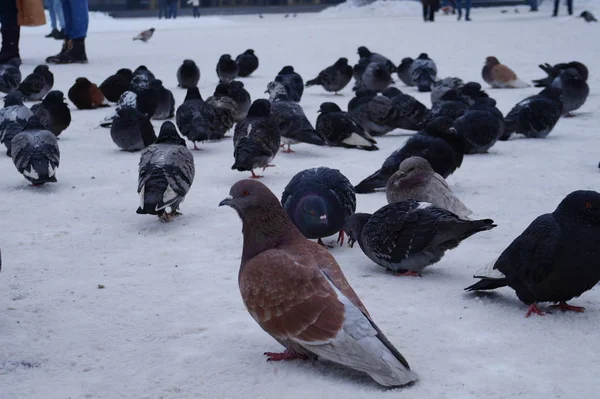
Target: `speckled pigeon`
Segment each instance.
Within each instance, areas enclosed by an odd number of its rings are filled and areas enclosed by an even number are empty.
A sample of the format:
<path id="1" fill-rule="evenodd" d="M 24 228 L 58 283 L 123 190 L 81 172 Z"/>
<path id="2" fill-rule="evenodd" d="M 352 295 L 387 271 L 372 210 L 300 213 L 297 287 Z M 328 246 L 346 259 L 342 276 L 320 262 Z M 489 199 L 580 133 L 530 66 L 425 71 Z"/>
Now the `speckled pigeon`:
<path id="1" fill-rule="evenodd" d="M 522 134 L 529 138 L 544 138 L 551 132 L 561 116 L 563 106 L 560 98 L 561 90 L 551 86 L 546 88 L 538 94 L 527 98 L 516 105 L 506 116 L 504 120 L 505 124 L 505 132 L 500 140 L 507 140 L 512 133 L 517 133 Z"/>
<path id="2" fill-rule="evenodd" d="M 238 74 L 238 66 L 236 62 L 232 58 L 230 54 L 223 54 L 220 58 L 217 64 L 216 71 L 219 78 L 219 82 L 226 83 L 231 81 L 237 78 Z"/>
<path id="3" fill-rule="evenodd" d="M 33 116 L 33 112 L 23 104 L 23 96 L 21 92 L 17 90 L 5 95 L 4 102 L 4 108 L 0 109 L 0 143 L 3 143 L 7 149 L 7 156 L 11 156 L 11 152 L 12 138 L 24 130 L 25 127 L 29 118 Z"/>
<path id="4" fill-rule="evenodd" d="M 364 128 L 371 136 L 381 136 L 399 127 L 401 119 L 399 112 L 395 104 L 389 98 L 366 89 L 359 89 L 356 93 L 355 97 L 351 99 L 348 105 L 348 112 L 351 118 Z"/>
<path id="5" fill-rule="evenodd" d="M 18 89 L 22 79 L 22 75 L 19 67 L 20 63 L 15 59 L 13 59 L 4 64 L 0 64 L 0 92 L 9 93 L 13 91 Z"/>
<path id="6" fill-rule="evenodd" d="M 350 148 L 355 148 L 369 151 L 378 150 L 375 140 L 355 121 L 350 117 L 348 113 L 342 111 L 336 103 L 326 102 L 320 105 L 320 114 L 317 119 L 316 128 L 317 133 L 326 139 L 329 145 Z"/>
<path id="7" fill-rule="evenodd" d="M 64 94 L 60 91 L 54 90 L 48 93 L 41 103 L 36 104 L 31 107 L 31 111 L 40 119 L 41 126 L 50 131 L 58 137 L 62 132 L 68 128 L 71 122 L 71 113 L 69 108 L 65 102 Z"/>
<path id="8" fill-rule="evenodd" d="M 161 80 L 156 79 L 151 82 L 150 87 L 154 92 L 156 100 L 156 108 L 153 114 L 152 119 L 158 120 L 162 120 L 169 119 L 173 117 L 175 113 L 175 102 L 174 97 L 172 92 L 164 87 Z"/>
<path id="9" fill-rule="evenodd" d="M 397 87 L 389 87 L 382 92 L 381 94 L 389 98 L 396 107 L 399 118 L 397 123 L 397 127 L 403 129 L 417 131 L 422 128 L 429 117 L 429 109 L 415 98 L 402 92 Z"/>
<path id="10" fill-rule="evenodd" d="M 54 82 L 54 75 L 49 69 L 47 65 L 38 65 L 31 74 L 26 77 L 21 83 L 18 90 L 24 95 L 25 100 L 32 101 L 38 101 L 45 97 L 46 94 L 52 89 Z"/>
<path id="11" fill-rule="evenodd" d="M 465 154 L 485 153 L 503 136 L 505 128 L 503 116 L 495 106 L 495 100 L 489 98 L 482 101 L 478 99 L 478 103 L 474 103 L 470 110 L 454 121 L 454 127 L 457 131 L 465 140 Z M 489 105 L 484 104 L 489 101 Z"/>
<path id="12" fill-rule="evenodd" d="M 250 94 L 248 92 L 244 87 L 242 82 L 234 80 L 228 83 L 219 83 L 217 86 L 213 95 L 217 98 L 225 96 L 233 100 L 237 106 L 237 112 L 235 118 L 235 122 L 241 122 L 246 116 L 252 103 Z"/>
<path id="13" fill-rule="evenodd" d="M 332 65 L 322 70 L 316 78 L 306 82 L 306 87 L 317 86 L 322 86 L 325 91 L 337 93 L 347 86 L 353 75 L 352 67 L 348 63 L 348 58 L 340 58 Z"/>
<path id="14" fill-rule="evenodd" d="M 434 83 L 437 79 L 437 67 L 434 61 L 425 53 L 421 53 L 412 63 L 410 73 L 414 83 L 420 92 L 431 92 Z"/>
<path id="15" fill-rule="evenodd" d="M 132 107 L 122 107 L 117 112 L 117 116 L 112 123 L 110 132 L 113 142 L 122 150 L 132 152 L 142 150 L 156 141 L 156 135 L 153 126 L 147 116 L 141 113 L 136 109 Z"/>
<path id="16" fill-rule="evenodd" d="M 460 78 L 454 77 L 448 77 L 433 83 L 433 87 L 431 91 L 431 103 L 434 104 L 440 100 L 445 93 L 452 90 L 456 90 L 464 86 L 464 82 Z"/>
<path id="17" fill-rule="evenodd" d="M 376 92 L 380 92 L 386 89 L 389 85 L 394 83 L 388 68 L 383 64 L 375 62 L 367 64 L 360 80 L 357 80 L 353 90 L 367 89 Z"/>

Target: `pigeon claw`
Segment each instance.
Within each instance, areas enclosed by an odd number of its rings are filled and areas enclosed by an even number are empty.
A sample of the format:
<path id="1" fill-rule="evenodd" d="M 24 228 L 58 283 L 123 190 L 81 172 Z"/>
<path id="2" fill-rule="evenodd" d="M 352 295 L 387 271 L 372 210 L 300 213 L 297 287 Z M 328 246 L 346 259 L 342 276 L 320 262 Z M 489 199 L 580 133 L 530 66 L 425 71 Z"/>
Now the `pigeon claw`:
<path id="1" fill-rule="evenodd" d="M 333 246 L 326 245 L 322 240 L 323 239 L 319 238 L 318 239 L 317 243 L 322 246 L 328 248 L 333 248 Z"/>
<path id="2" fill-rule="evenodd" d="M 338 237 L 337 242 L 340 243 L 340 246 L 343 246 L 344 242 L 345 234 L 344 235 L 344 230 L 340 230 L 339 233 Z"/>
<path id="3" fill-rule="evenodd" d="M 256 175 L 253 170 L 251 170 L 251 174 L 250 178 L 254 179 L 258 179 L 264 177 L 261 175 Z"/>
<path id="4" fill-rule="evenodd" d="M 287 350 L 285 350 L 285 351 L 281 353 L 273 352 L 264 352 L 264 355 L 268 357 L 266 361 L 284 361 L 298 359 L 300 359 L 305 360 L 309 358 L 306 355 L 300 354 Z"/>
<path id="5" fill-rule="evenodd" d="M 403 277 L 421 277 L 421 274 L 417 272 L 406 270 L 408 271 L 398 272 L 400 273 L 395 273 L 394 276 Z"/>
<path id="6" fill-rule="evenodd" d="M 564 312 L 569 311 L 578 312 L 576 313 L 581 313 L 585 312 L 585 308 L 584 307 L 574 306 L 568 304 L 564 301 L 562 301 L 554 305 L 551 305 L 551 309 L 552 308 L 558 309 Z"/>
<path id="7" fill-rule="evenodd" d="M 291 145 L 290 144 L 286 145 L 288 146 L 287 149 L 286 149 L 281 152 L 286 153 L 295 153 L 295 151 L 291 149 Z M 282 147 L 286 146 L 284 145 L 280 146 Z"/>
<path id="8" fill-rule="evenodd" d="M 541 316 L 545 316 L 547 314 L 544 312 L 538 307 L 536 303 L 534 303 L 530 305 L 527 312 L 525 316 L 527 318 L 534 314 Z"/>

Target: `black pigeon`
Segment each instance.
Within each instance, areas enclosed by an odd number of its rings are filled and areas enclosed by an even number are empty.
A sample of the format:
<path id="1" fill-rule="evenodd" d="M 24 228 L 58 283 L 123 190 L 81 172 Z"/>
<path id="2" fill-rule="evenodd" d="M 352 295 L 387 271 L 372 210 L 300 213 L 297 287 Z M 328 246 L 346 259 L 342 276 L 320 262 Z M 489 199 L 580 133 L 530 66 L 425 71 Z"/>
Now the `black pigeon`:
<path id="1" fill-rule="evenodd" d="M 279 73 L 276 77 L 274 81 L 281 83 L 285 88 L 287 93 L 290 100 L 296 102 L 300 102 L 303 94 L 304 88 L 304 83 L 302 77 L 296 72 L 292 66 L 285 66 Z"/>
<path id="2" fill-rule="evenodd" d="M 188 89 L 197 86 L 201 75 L 199 68 L 193 60 L 186 59 L 178 69 L 177 76 L 178 86 L 184 89 Z"/>
<path id="3" fill-rule="evenodd" d="M 278 127 L 270 117 L 271 104 L 268 100 L 264 99 L 254 101 L 245 120 L 236 125 L 233 138 L 234 144 L 234 157 L 235 161 L 231 169 L 241 171 L 251 171 L 251 178 L 262 178 L 253 172 L 255 168 L 263 168 L 263 170 L 270 166 L 270 162 L 275 158 L 280 146 L 280 135 Z"/>
<path id="4" fill-rule="evenodd" d="M 402 58 L 401 64 L 397 67 L 396 71 L 399 78 L 406 86 L 414 86 L 415 84 L 412 77 L 411 71 L 414 60 L 410 57 Z"/>
<path id="5" fill-rule="evenodd" d="M 369 90 L 361 89 L 356 92 L 356 96 L 349 101 L 348 108 L 348 112 L 352 119 L 360 125 L 372 136 L 383 135 L 399 127 L 400 118 L 398 110 L 394 103 L 387 97 L 381 95 Z"/>
<path id="6" fill-rule="evenodd" d="M 486 153 L 498 140 L 504 133 L 504 126 L 503 115 L 494 107 L 480 106 L 476 106 L 454 121 L 454 127 L 457 131 L 465 140 L 465 154 Z M 490 100 L 495 104 L 494 100 Z"/>
<path id="7" fill-rule="evenodd" d="M 467 291 L 490 290 L 506 286 L 513 288 L 521 301 L 528 306 L 527 317 L 534 313 L 540 315 L 546 314 L 536 305 L 541 302 L 556 302 L 552 307 L 565 311 L 583 312 L 585 308 L 568 305 L 568 301 L 593 288 L 600 280 L 600 258 L 598 254 L 598 242 L 600 238 L 600 193 L 593 191 L 575 191 L 565 197 L 554 212 L 539 216 L 504 250 L 491 269 L 473 277 L 482 279 L 466 289 Z"/>
<path id="8" fill-rule="evenodd" d="M 393 62 L 392 62 L 386 57 L 380 54 L 372 52 L 365 46 L 362 46 L 358 48 L 357 52 L 359 56 L 359 63 L 363 63 L 366 64 L 374 62 L 377 63 L 382 64 L 389 70 L 390 74 L 395 72 L 396 68 Z"/>
<path id="9" fill-rule="evenodd" d="M 307 118 L 301 106 L 297 103 L 289 100 L 284 86 L 278 82 L 270 82 L 267 86 L 267 91 L 270 95 L 271 107 L 271 117 L 279 127 L 282 146 L 287 145 L 287 149 L 282 152 L 289 153 L 294 152 L 291 148 L 291 144 L 305 143 L 322 146 L 327 145 L 325 138 L 319 135 L 313 126 Z"/>
<path id="10" fill-rule="evenodd" d="M 76 80 L 73 86 L 68 90 L 68 96 L 72 103 L 79 109 L 94 109 L 100 107 L 108 107 L 109 105 L 102 91 L 93 83 L 86 78 L 80 77 L 76 79 Z"/>
<path id="11" fill-rule="evenodd" d="M 316 86 L 317 85 L 322 86 L 325 91 L 337 93 L 347 86 L 353 75 L 353 69 L 348 63 L 348 58 L 341 58 L 332 65 L 321 71 L 316 78 L 306 82 L 306 87 Z"/>
<path id="12" fill-rule="evenodd" d="M 162 124 L 157 141 L 142 151 L 139 166 L 138 193 L 140 197 L 140 206 L 135 213 L 157 215 L 163 221 L 169 221 L 178 214 L 179 205 L 183 202 L 192 184 L 195 173 L 194 157 L 187 147 L 184 139 L 179 136 L 175 126 L 172 122 L 167 121 Z"/>
<path id="13" fill-rule="evenodd" d="M 143 31 L 132 39 L 135 40 L 133 41 L 138 40 L 142 41 L 145 43 L 149 40 L 150 40 L 153 35 L 154 31 L 155 33 L 155 28 L 150 28 L 150 29 Z"/>
<path id="14" fill-rule="evenodd" d="M 414 83 L 420 92 L 431 92 L 434 83 L 437 79 L 437 67 L 434 61 L 430 59 L 426 53 L 422 53 L 412 64 L 410 72 Z"/>
<path id="15" fill-rule="evenodd" d="M 319 243 L 323 245 L 322 238 L 339 233 L 338 242 L 343 246 L 344 238 L 344 222 L 356 211 L 356 198 L 352 184 L 339 170 L 326 167 L 319 167 L 301 171 L 294 176 L 284 189 L 281 201 L 283 207 L 291 220 L 305 237 L 311 239 L 318 239 Z"/>
<path id="16" fill-rule="evenodd" d="M 430 121 L 439 117 L 448 117 L 454 120 L 458 118 L 469 110 L 469 103 L 467 99 L 461 97 L 456 90 L 452 90 L 445 93 L 438 102 L 432 105 L 432 107 L 429 116 Z"/>
<path id="17" fill-rule="evenodd" d="M 155 75 L 144 65 L 141 65 L 133 71 L 133 73 L 130 84 L 130 90 L 134 90 L 145 89 L 149 88 L 151 81 L 156 79 Z"/>
<path id="18" fill-rule="evenodd" d="M 122 94 L 129 89 L 133 73 L 130 69 L 124 68 L 118 70 L 115 74 L 110 76 L 101 83 L 100 89 L 104 95 L 107 100 L 114 103 L 118 102 Z"/>
<path id="19" fill-rule="evenodd" d="M 237 56 L 235 60 L 238 66 L 238 77 L 246 77 L 250 76 L 253 72 L 257 70 L 259 65 L 259 59 L 255 54 L 253 49 L 248 49 L 243 53 Z"/>
<path id="20" fill-rule="evenodd" d="M 39 118 L 32 116 L 29 119 L 24 131 L 16 135 L 12 140 L 12 159 L 19 173 L 21 174 L 34 185 L 39 185 L 50 182 L 56 182 L 56 172 L 59 166 L 60 154 L 58 143 L 56 136 L 51 132 L 42 128 Z"/>
<path id="21" fill-rule="evenodd" d="M 21 82 L 22 76 L 19 67 L 20 63 L 16 59 L 12 59 L 4 64 L 0 64 L 0 92 L 9 93 L 13 91 L 18 89 Z"/>
<path id="22" fill-rule="evenodd" d="M 316 130 L 318 134 L 326 139 L 329 145 L 347 148 L 355 148 L 369 151 L 378 150 L 377 143 L 348 113 L 342 111 L 336 103 L 326 102 L 320 105 L 319 115 L 317 119 Z"/>
<path id="23" fill-rule="evenodd" d="M 33 116 L 33 112 L 23 104 L 23 96 L 21 92 L 17 90 L 10 93 L 4 98 L 4 108 L 0 109 L 0 143 L 3 143 L 7 149 L 7 156 L 11 156 L 11 146 L 13 137 L 23 131 L 29 119 Z"/>
<path id="24" fill-rule="evenodd" d="M 408 139 L 402 147 L 391 154 L 384 162 L 381 168 L 358 184 L 355 188 L 356 193 L 370 193 L 386 187 L 389 177 L 397 171 L 401 163 L 409 157 L 416 156 L 426 159 L 430 164 L 436 173 L 445 178 L 461 166 L 464 154 L 464 139 L 452 128 L 453 120 L 446 117 L 441 117 L 433 120 L 421 131 Z"/>
<path id="25" fill-rule="evenodd" d="M 395 87 L 389 87 L 382 92 L 385 97 L 389 98 L 396 107 L 399 119 L 397 123 L 397 127 L 403 129 L 417 131 L 421 129 L 424 125 L 429 116 L 429 109 L 415 98 L 407 94 L 403 93 Z"/>
<path id="26" fill-rule="evenodd" d="M 156 108 L 153 114 L 152 119 L 158 120 L 162 120 L 169 119 L 173 117 L 175 113 L 175 101 L 172 92 L 164 87 L 161 80 L 156 79 L 151 82 L 150 87 L 153 91 L 155 96 L 156 102 Z"/>
<path id="27" fill-rule="evenodd" d="M 220 57 L 217 65 L 216 70 L 218 76 L 221 83 L 227 83 L 237 78 L 238 74 L 238 66 L 236 62 L 232 58 L 230 54 L 225 54 Z"/>
<path id="28" fill-rule="evenodd" d="M 237 106 L 237 112 L 235 118 L 235 122 L 241 122 L 246 116 L 252 103 L 250 94 L 246 91 L 242 82 L 234 80 L 228 83 L 219 83 L 216 88 L 213 96 L 217 98 L 225 96 L 233 100 Z"/>
<path id="29" fill-rule="evenodd" d="M 434 83 L 431 92 L 431 103 L 434 104 L 440 100 L 446 92 L 453 90 L 457 90 L 463 87 L 464 83 L 462 79 L 455 77 L 447 77 Z"/>
<path id="30" fill-rule="evenodd" d="M 117 111 L 117 116 L 113 121 L 110 132 L 112 140 L 121 150 L 133 152 L 141 150 L 152 144 L 156 139 L 156 135 L 153 127 L 148 117 L 134 108 L 125 106 Z"/>
<path id="31" fill-rule="evenodd" d="M 563 106 L 560 98 L 561 90 L 554 87 L 547 87 L 543 91 L 536 95 L 527 98 L 516 105 L 505 117 L 505 132 L 500 140 L 507 140 L 512 133 L 517 133 L 522 134 L 529 138 L 544 138 L 550 133 L 558 121 L 562 113 Z"/>
<path id="32" fill-rule="evenodd" d="M 544 78 L 536 80 L 533 80 L 535 87 L 547 87 L 552 84 L 556 77 L 558 77 L 561 71 L 571 68 L 573 68 L 577 70 L 582 78 L 587 81 L 589 73 L 588 68 L 582 63 L 577 61 L 573 61 L 568 63 L 560 63 L 553 66 L 547 63 L 545 64 L 540 64 L 539 68 L 546 72 L 547 76 Z"/>
<path id="33" fill-rule="evenodd" d="M 426 202 L 420 202 L 413 200 L 406 200 L 386 205 L 373 214 L 356 213 L 347 221 L 345 229 L 350 238 L 351 245 L 357 241 L 365 255 L 377 264 L 399 275 L 409 275 L 418 276 L 423 269 L 441 260 L 447 250 L 456 248 L 462 241 L 479 232 L 489 230 L 496 227 L 491 219 L 477 220 L 465 220 L 442 208 L 436 207 Z"/>
<path id="34" fill-rule="evenodd" d="M 579 17 L 582 18 L 587 22 L 598 22 L 594 15 L 589 11 L 583 11 L 580 15 Z"/>
<path id="35" fill-rule="evenodd" d="M 31 107 L 32 113 L 40 119 L 41 126 L 50 131 L 57 137 L 65 130 L 68 128 L 71 122 L 71 113 L 69 108 L 65 102 L 64 94 L 60 91 L 54 90 L 48 93 L 41 103 L 36 104 Z"/>
<path id="36" fill-rule="evenodd" d="M 52 89 L 54 82 L 54 77 L 47 65 L 38 65 L 31 74 L 26 77 L 21 83 L 18 90 L 24 95 L 25 100 L 32 101 L 39 101 Z"/>
<path id="37" fill-rule="evenodd" d="M 468 82 L 456 90 L 460 98 L 467 102 L 470 107 L 480 100 L 489 98 L 489 96 L 482 88 L 481 84 L 474 82 Z"/>
<path id="38" fill-rule="evenodd" d="M 385 64 L 374 62 L 372 62 L 367 65 L 361 78 L 356 83 L 353 89 L 354 90 L 366 89 L 375 92 L 381 92 L 394 82 L 388 69 Z"/>
<path id="39" fill-rule="evenodd" d="M 562 114 L 568 116 L 572 116 L 571 112 L 579 109 L 585 102 L 589 94 L 589 87 L 587 83 L 580 75 L 577 70 L 573 68 L 569 68 L 560 72 L 559 76 L 554 80 L 551 86 L 561 90 L 561 98 L 563 105 Z"/>

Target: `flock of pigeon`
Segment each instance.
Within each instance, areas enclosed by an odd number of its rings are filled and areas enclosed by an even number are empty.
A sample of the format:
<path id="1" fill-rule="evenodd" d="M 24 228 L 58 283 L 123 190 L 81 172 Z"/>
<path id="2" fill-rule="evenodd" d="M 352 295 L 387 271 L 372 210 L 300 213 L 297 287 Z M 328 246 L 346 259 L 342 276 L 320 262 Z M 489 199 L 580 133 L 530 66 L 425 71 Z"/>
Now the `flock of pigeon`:
<path id="1" fill-rule="evenodd" d="M 304 170 L 290 180 L 280 201 L 265 185 L 253 179 L 243 180 L 231 187 L 230 196 L 219 203 L 234 208 L 242 218 L 244 240 L 239 283 L 245 305 L 258 324 L 286 348 L 284 353 L 267 353 L 269 360 L 323 358 L 366 373 L 383 386 L 403 386 L 418 380 L 405 359 L 378 328 L 321 240 L 337 233 L 342 245 L 347 234 L 351 245 L 357 242 L 367 258 L 397 275 L 416 276 L 470 236 L 496 227 L 491 219 L 471 220 L 469 208 L 454 194 L 444 179 L 461 167 L 465 154 L 486 153 L 492 146 L 516 133 L 536 139 L 547 137 L 561 117 L 570 116 L 584 104 L 589 93 L 587 68 L 579 62 L 540 66 L 547 76 L 534 82 L 541 92 L 518 103 L 505 117 L 480 84 L 454 77 L 439 79 L 435 62 L 425 52 L 414 59 L 405 57 L 399 66 L 383 56 L 360 46 L 358 63 L 353 66 L 343 57 L 306 82 L 291 66 L 285 66 L 266 88 L 269 98 L 253 100 L 238 78 L 250 76 L 259 66 L 259 60 L 251 49 L 236 57 L 221 55 L 216 67 L 219 83 L 212 96 L 204 100 L 198 88 L 200 70 L 193 60 L 184 60 L 176 74 L 180 89 L 188 91 L 183 103 L 176 107 L 173 95 L 147 67 L 119 70 L 98 86 L 85 78 L 77 78 L 67 95 L 78 109 L 95 109 L 115 103 L 114 111 L 99 123 L 109 129 L 115 145 L 125 151 L 140 151 L 138 191 L 141 203 L 136 213 L 157 215 L 163 222 L 172 220 L 194 181 L 194 158 L 184 138 L 196 144 L 222 139 L 233 128 L 233 169 L 250 172 L 252 178 L 259 178 L 254 169 L 267 169 L 278 152 L 293 152 L 291 146 L 298 143 L 377 151 L 376 138 L 398 128 L 416 132 L 401 147 L 386 158 L 379 169 L 354 186 L 340 171 L 325 167 Z M 537 303 L 552 302 L 562 311 L 584 311 L 566 302 L 592 288 L 600 279 L 600 258 L 596 249 L 600 233 L 600 193 L 578 190 L 568 195 L 554 212 L 538 217 L 467 290 L 488 290 L 506 286 L 513 288 L 522 302 L 529 306 L 527 314 L 544 315 Z M 0 65 L 0 90 L 7 93 L 0 115 L 0 139 L 19 172 L 34 185 L 55 182 L 60 156 L 58 136 L 70 126 L 71 114 L 61 91 L 53 90 L 53 74 L 42 64 L 23 80 L 18 65 Z M 338 93 L 354 79 L 354 94 L 345 111 L 333 102 L 322 103 L 315 125 L 308 120 L 300 104 L 305 88 L 320 86 L 329 93 Z M 495 57 L 487 57 L 481 77 L 493 88 L 520 88 L 529 86 Z M 373 192 L 385 188 L 388 204 L 372 214 L 356 212 L 356 194 Z M 431 94 L 431 109 L 394 86 L 393 74 L 406 85 Z M 175 123 L 164 121 L 157 136 L 150 119 L 165 120 L 175 117 Z M 23 101 L 42 101 L 28 108 Z"/>

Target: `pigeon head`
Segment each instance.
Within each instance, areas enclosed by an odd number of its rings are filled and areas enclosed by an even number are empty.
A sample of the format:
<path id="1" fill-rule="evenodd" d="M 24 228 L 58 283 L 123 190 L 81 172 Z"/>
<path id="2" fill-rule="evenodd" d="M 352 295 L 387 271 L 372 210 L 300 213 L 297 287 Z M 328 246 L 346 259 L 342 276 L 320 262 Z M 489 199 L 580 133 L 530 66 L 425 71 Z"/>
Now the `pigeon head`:
<path id="1" fill-rule="evenodd" d="M 293 216 L 296 220 L 301 219 L 308 230 L 314 229 L 319 231 L 323 226 L 328 224 L 327 211 L 327 206 L 323 197 L 315 195 L 306 195 L 305 197 L 301 198 L 296 209 L 296 215 Z"/>
<path id="2" fill-rule="evenodd" d="M 486 59 L 485 64 L 489 66 L 492 66 L 500 64 L 499 60 L 495 57 L 491 56 L 487 56 Z"/>
<path id="3" fill-rule="evenodd" d="M 256 99 L 252 104 L 248 111 L 247 117 L 269 117 L 271 109 L 271 104 L 269 100 L 263 99 Z"/>
<path id="4" fill-rule="evenodd" d="M 4 107 L 6 107 L 14 105 L 23 105 L 24 96 L 23 95 L 20 91 L 16 90 L 6 95 L 4 99 Z"/>
<path id="5" fill-rule="evenodd" d="M 566 64 L 565 65 L 563 69 L 569 68 L 573 68 L 577 70 L 582 78 L 587 81 L 589 75 L 589 71 L 585 65 L 581 63 L 576 61 L 573 61 Z"/>
<path id="6" fill-rule="evenodd" d="M 140 65 L 135 69 L 134 74 L 136 74 L 140 72 L 149 72 L 148 68 L 144 65 Z"/>
<path id="7" fill-rule="evenodd" d="M 434 172 L 429 162 L 425 159 L 417 156 L 413 156 L 406 159 L 401 163 L 399 169 L 396 173 L 400 173 L 409 176 L 416 173 L 421 173 Z"/>
<path id="8" fill-rule="evenodd" d="M 199 87 L 191 87 L 187 89 L 186 98 L 185 96 L 184 102 L 192 100 L 202 100 L 202 97 L 198 88 Z"/>
<path id="9" fill-rule="evenodd" d="M 354 244 L 358 240 L 366 223 L 372 215 L 365 213 L 355 213 L 345 221 L 344 228 L 345 233 L 349 236 L 349 243 L 352 248 Z"/>
<path id="10" fill-rule="evenodd" d="M 398 69 L 402 69 L 403 67 L 410 66 L 414 61 L 412 58 L 408 57 L 401 59 L 401 63 Z"/>
<path id="11" fill-rule="evenodd" d="M 427 53 L 421 53 L 417 58 L 417 59 L 424 60 L 428 60 L 429 58 Z"/>
<path id="12" fill-rule="evenodd" d="M 344 66 L 348 65 L 348 59 L 346 58 L 339 58 L 334 65 L 338 67 Z"/>
<path id="13" fill-rule="evenodd" d="M 376 64 L 375 68 L 374 69 L 373 74 L 377 79 L 386 80 L 390 78 L 390 74 L 389 70 L 385 65 L 381 64 Z"/>
<path id="14" fill-rule="evenodd" d="M 34 68 L 33 73 L 40 74 L 45 74 L 49 72 L 49 67 L 46 65 L 42 64 L 35 67 L 35 70 Z"/>
<path id="15" fill-rule="evenodd" d="M 29 118 L 29 119 L 25 128 L 25 130 L 38 130 L 43 128 L 42 125 L 41 121 L 39 117 L 35 115 L 34 115 Z"/>
<path id="16" fill-rule="evenodd" d="M 76 84 L 79 86 L 86 87 L 90 85 L 91 85 L 91 83 L 87 78 L 83 77 L 80 77 L 76 79 Z"/>
<path id="17" fill-rule="evenodd" d="M 185 59 L 183 62 L 184 67 L 185 66 L 192 67 L 196 65 L 194 61 L 189 59 Z"/>
<path id="18" fill-rule="evenodd" d="M 185 140 L 179 135 L 175 126 L 172 122 L 166 120 L 161 126 L 159 134 L 157 139 L 156 144 L 162 143 L 169 144 L 181 145 L 186 146 Z"/>
<path id="19" fill-rule="evenodd" d="M 360 58 L 369 58 L 372 54 L 372 53 L 367 47 L 363 46 L 362 46 L 358 48 L 357 52 Z"/>
<path id="20" fill-rule="evenodd" d="M 600 224 L 600 193 L 593 191 L 579 190 L 568 194 L 561 202 L 554 213 L 556 217 L 568 223 L 572 223 L 574 219 L 578 220 L 582 220 L 588 223 L 596 224 Z"/>
<path id="21" fill-rule="evenodd" d="M 386 190 L 388 193 L 394 191 L 394 190 L 413 189 L 427 183 L 434 174 L 432 167 L 426 159 L 415 156 L 406 159 L 401 163 L 399 169 L 389 178 L 386 186 Z"/>
<path id="22" fill-rule="evenodd" d="M 124 77 L 129 81 L 131 81 L 133 74 L 133 73 L 130 69 L 126 68 L 122 68 L 117 71 L 116 74 Z"/>
<path id="23" fill-rule="evenodd" d="M 291 74 L 295 73 L 294 68 L 293 66 L 284 66 L 284 67 L 279 73 L 280 75 L 284 75 Z"/>
<path id="24" fill-rule="evenodd" d="M 117 115 L 121 118 L 127 119 L 136 117 L 138 113 L 138 111 L 133 107 L 128 106 L 124 106 L 116 110 Z"/>
<path id="25" fill-rule="evenodd" d="M 320 105 L 320 108 L 318 112 L 325 114 L 335 112 L 341 112 L 341 108 L 336 104 L 331 102 L 325 102 Z"/>
<path id="26" fill-rule="evenodd" d="M 62 91 L 56 90 L 51 90 L 45 97 L 42 102 L 45 104 L 56 104 L 63 103 L 64 101 L 64 95 Z"/>
<path id="27" fill-rule="evenodd" d="M 243 53 L 249 55 L 254 55 L 254 50 L 252 49 L 248 49 Z"/>
<path id="28" fill-rule="evenodd" d="M 264 92 L 270 94 L 270 100 L 273 100 L 288 101 L 288 97 L 287 92 L 285 88 L 281 83 L 275 81 L 271 81 L 273 82 L 268 83 L 266 92 Z"/>
<path id="29" fill-rule="evenodd" d="M 230 94 L 230 87 L 231 89 L 230 83 L 226 83 L 222 82 L 217 85 L 215 89 L 214 96 L 217 97 L 229 96 Z"/>
<path id="30" fill-rule="evenodd" d="M 444 116 L 438 117 L 434 119 L 426 125 L 424 130 L 426 134 L 429 134 L 433 136 L 439 136 L 439 134 L 448 131 L 453 126 L 454 122 L 452 118 Z"/>
<path id="31" fill-rule="evenodd" d="M 359 89 L 355 92 L 355 97 L 359 98 L 364 97 L 373 97 L 377 95 L 378 94 L 374 91 L 369 89 L 363 88 Z"/>
<path id="32" fill-rule="evenodd" d="M 382 95 L 383 95 L 388 98 L 392 98 L 401 94 L 402 94 L 401 90 L 395 87 L 389 87 L 384 90 L 383 89 Z"/>
<path id="33" fill-rule="evenodd" d="M 244 85 L 243 82 L 235 80 L 230 82 L 229 83 L 229 84 L 232 90 L 239 90 L 244 89 Z"/>
<path id="34" fill-rule="evenodd" d="M 462 94 L 471 97 L 475 98 L 479 98 L 488 97 L 487 93 L 481 90 L 482 88 L 480 84 L 476 82 L 468 82 L 460 89 L 461 93 Z"/>
<path id="35" fill-rule="evenodd" d="M 230 54 L 225 54 L 220 57 L 220 61 L 228 61 L 232 59 Z"/>
<path id="36" fill-rule="evenodd" d="M 562 71 L 561 71 L 560 75 L 559 75 L 561 79 L 574 80 L 583 80 L 577 69 L 573 68 L 569 68 Z"/>

